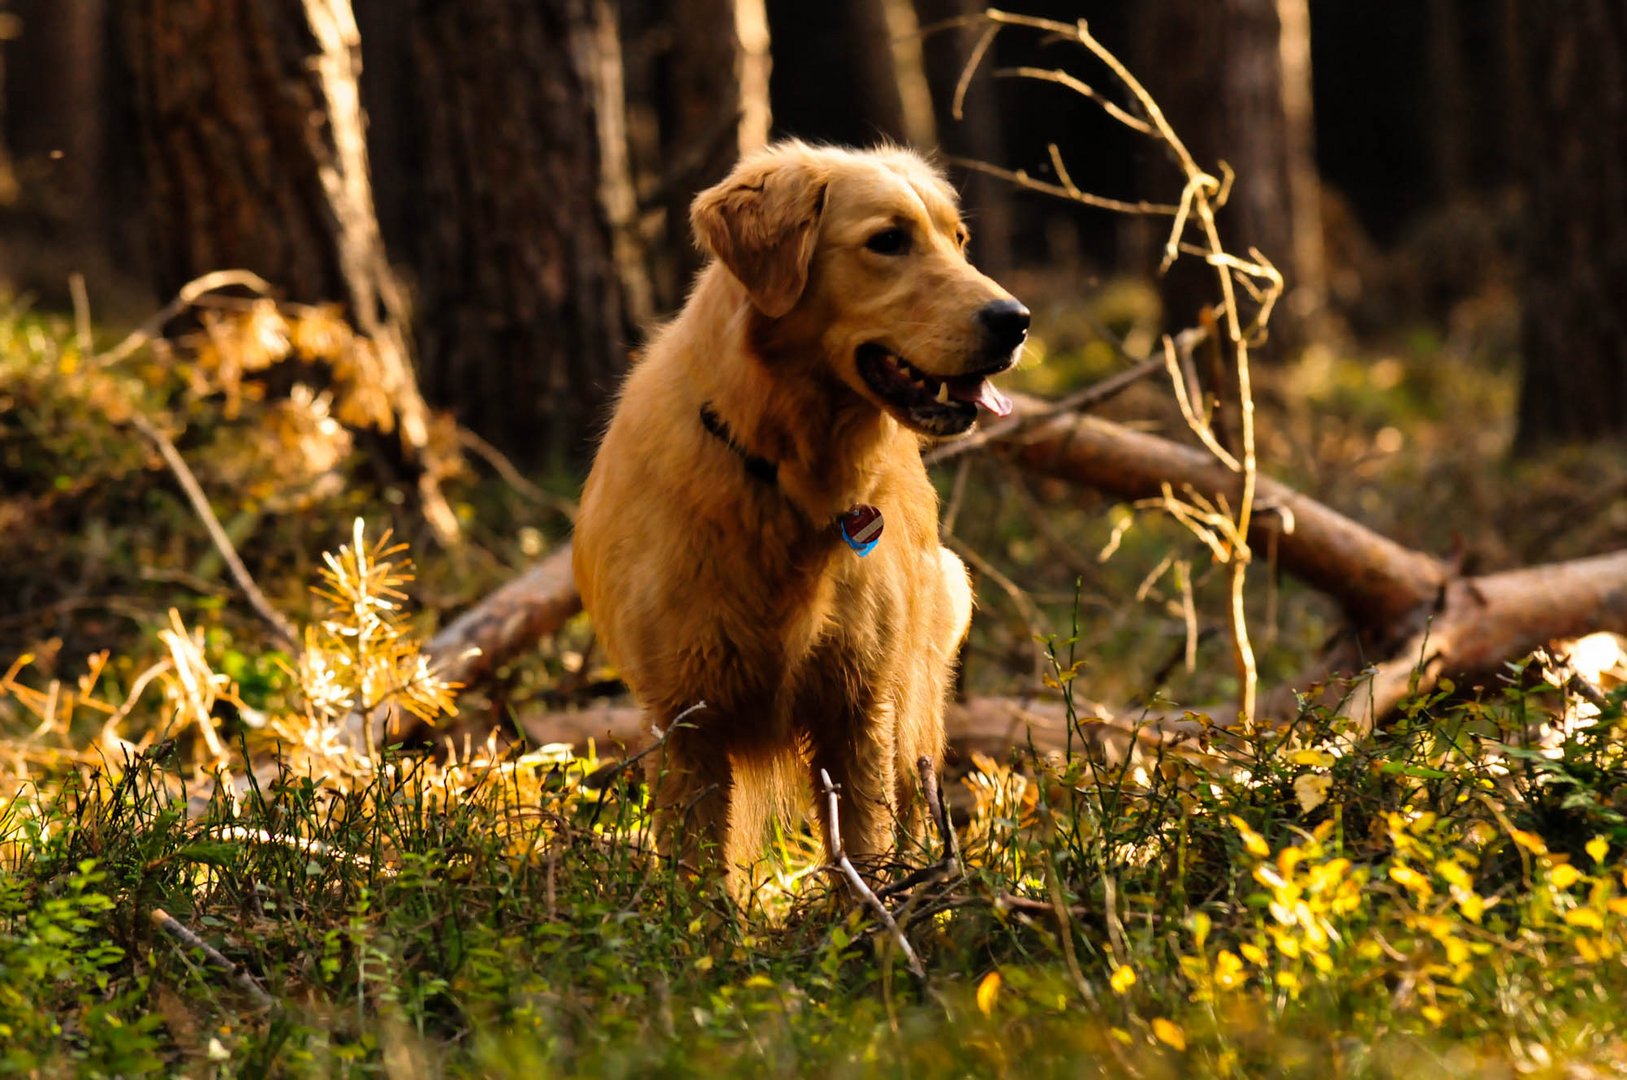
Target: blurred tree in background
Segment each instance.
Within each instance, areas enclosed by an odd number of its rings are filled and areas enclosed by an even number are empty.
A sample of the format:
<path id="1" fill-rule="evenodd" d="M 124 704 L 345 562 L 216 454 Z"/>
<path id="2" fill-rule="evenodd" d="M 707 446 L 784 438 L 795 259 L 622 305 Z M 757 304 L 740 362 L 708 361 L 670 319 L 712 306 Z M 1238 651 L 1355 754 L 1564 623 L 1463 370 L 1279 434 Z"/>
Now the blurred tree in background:
<path id="1" fill-rule="evenodd" d="M 1228 205 L 1228 221 L 1241 251 L 1253 246 L 1269 256 L 1290 284 L 1282 316 L 1272 322 L 1274 336 L 1293 332 L 1295 318 L 1315 315 L 1325 293 L 1318 178 L 1315 170 L 1308 7 L 1305 0 L 1220 0 L 1200 5 L 1173 0 L 1150 0 L 1139 7 L 1135 23 L 1137 71 L 1199 162 L 1226 161 L 1239 177 Z M 1176 325 L 1196 325 L 1200 308 L 1218 302 L 1212 272 L 1198 262 L 1178 263 L 1166 277 L 1163 295 Z M 1165 161 L 1148 161 L 1141 187 L 1144 196 L 1166 202 L 1178 201 L 1182 176 Z M 1151 236 L 1161 246 L 1164 235 Z"/>
<path id="2" fill-rule="evenodd" d="M 1521 44 L 1524 143 L 1519 156 L 1528 196 L 1527 229 L 1524 237 L 1523 334 L 1524 379 L 1519 410 L 1518 443 L 1525 445 L 1627 434 L 1627 3 L 1620 0 L 1573 0 L 1563 3 L 1519 5 L 1518 35 Z"/>
<path id="3" fill-rule="evenodd" d="M 520 457 L 582 456 L 600 409 L 621 373 L 632 326 L 650 314 L 649 290 L 631 220 L 634 208 L 627 158 L 619 42 L 606 0 L 412 0 L 362 0 L 357 9 L 364 26 L 379 30 L 364 79 L 365 99 L 383 122 L 378 171 L 391 253 L 412 283 L 418 314 L 419 367 L 426 395 L 493 443 Z"/>

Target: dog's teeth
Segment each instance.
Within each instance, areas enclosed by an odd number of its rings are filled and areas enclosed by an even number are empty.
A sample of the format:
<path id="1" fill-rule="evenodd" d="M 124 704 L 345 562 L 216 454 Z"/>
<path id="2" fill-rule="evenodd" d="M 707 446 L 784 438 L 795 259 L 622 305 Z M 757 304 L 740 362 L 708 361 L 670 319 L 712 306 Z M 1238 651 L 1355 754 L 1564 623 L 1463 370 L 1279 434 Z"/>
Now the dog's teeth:
<path id="1" fill-rule="evenodd" d="M 939 382 L 935 400 L 940 404 L 948 404 L 950 400 L 948 382 Z"/>

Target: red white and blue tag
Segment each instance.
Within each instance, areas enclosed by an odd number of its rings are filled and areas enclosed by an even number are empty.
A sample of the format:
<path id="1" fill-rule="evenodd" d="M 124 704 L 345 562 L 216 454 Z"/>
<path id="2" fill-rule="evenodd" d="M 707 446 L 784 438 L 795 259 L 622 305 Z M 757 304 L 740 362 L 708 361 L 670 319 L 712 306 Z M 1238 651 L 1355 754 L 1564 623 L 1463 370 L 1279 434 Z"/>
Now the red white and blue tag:
<path id="1" fill-rule="evenodd" d="M 849 547 L 860 557 L 866 556 L 875 548 L 883 532 L 884 522 L 881 511 L 875 507 L 861 504 L 840 515 L 838 520 L 842 537 Z"/>

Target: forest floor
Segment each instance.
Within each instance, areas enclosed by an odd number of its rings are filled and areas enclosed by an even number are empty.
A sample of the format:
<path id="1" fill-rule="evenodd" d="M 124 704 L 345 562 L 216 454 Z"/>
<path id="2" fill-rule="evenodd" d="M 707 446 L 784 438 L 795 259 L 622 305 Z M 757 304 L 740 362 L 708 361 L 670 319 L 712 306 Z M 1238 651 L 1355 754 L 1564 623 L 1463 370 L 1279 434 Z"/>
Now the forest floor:
<path id="1" fill-rule="evenodd" d="M 615 766 L 621 748 L 463 743 L 429 756 L 352 739 L 346 718 L 361 704 L 513 731 L 517 715 L 584 702 L 611 685 L 580 618 L 485 690 L 460 699 L 417 669 L 418 648 L 442 613 L 468 604 L 567 535 L 574 481 L 512 485 L 475 471 L 448 481 L 467 541 L 438 549 L 350 425 L 355 390 L 267 392 L 267 326 L 253 310 L 223 315 L 201 351 L 146 347 L 109 363 L 65 321 L 16 310 L 0 316 L 0 651 L 0 939 L 0 1075 L 359 1075 L 1440 1076 L 1597 1076 L 1627 1073 L 1627 762 L 1622 743 L 1627 674 L 1617 641 L 1591 639 L 1573 656 L 1582 691 L 1545 655 L 1514 659 L 1498 679 L 1418 693 L 1380 733 L 1358 739 L 1331 710 L 1310 706 L 1292 727 L 1201 758 L 1170 756 L 1115 765 L 1025 750 L 959 762 L 947 784 L 961 854 L 892 900 L 900 931 L 889 931 L 826 869 L 809 829 L 788 825 L 773 839 L 744 908 L 652 853 L 637 770 Z M 1491 569 L 1623 546 L 1626 460 L 1598 449 L 1510 461 L 1513 373 L 1485 357 L 1496 320 L 1374 347 L 1316 346 L 1258 380 L 1265 469 L 1409 545 Z M 980 614 L 965 673 L 968 688 L 1201 710 L 1236 694 L 1222 615 L 1223 578 L 1188 534 L 1156 516 L 971 455 L 941 471 L 954 539 L 984 559 Z M 1036 310 L 1047 333 L 1026 388 L 1052 395 L 1106 374 L 1122 363 L 1091 327 L 1107 325 L 1131 347 L 1148 322 L 1146 292 L 1112 285 L 1083 313 Z M 1339 628 L 1333 606 L 1261 562 L 1249 598 L 1265 681 L 1292 679 Z M 281 645 L 228 584 L 220 559 L 158 456 L 128 423 L 137 411 L 169 430 L 257 581 L 300 631 Z M 1166 390 L 1152 383 L 1112 403 L 1114 417 L 1172 427 Z M 895 881 L 944 857 L 938 832 L 880 874 Z"/>

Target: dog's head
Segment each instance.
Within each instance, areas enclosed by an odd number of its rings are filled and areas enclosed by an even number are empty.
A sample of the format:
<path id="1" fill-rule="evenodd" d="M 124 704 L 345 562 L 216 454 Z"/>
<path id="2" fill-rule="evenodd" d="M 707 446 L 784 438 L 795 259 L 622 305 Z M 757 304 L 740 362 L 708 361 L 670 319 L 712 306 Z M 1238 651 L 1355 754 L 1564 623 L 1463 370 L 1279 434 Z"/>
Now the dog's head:
<path id="1" fill-rule="evenodd" d="M 791 142 L 776 145 L 743 160 L 724 181 L 697 197 L 691 215 L 698 241 L 736 277 L 765 321 L 767 338 L 795 353 L 809 354 L 862 397 L 917 431 L 938 437 L 962 433 L 974 423 L 979 405 L 1003 416 L 1011 404 L 987 379 L 1013 365 L 1028 331 L 1029 311 L 996 283 L 975 269 L 966 258 L 967 235 L 952 188 L 936 170 L 907 149 L 850 151 Z"/>

